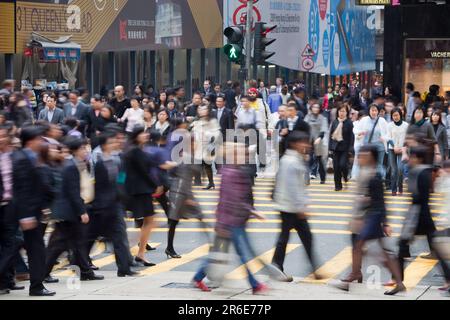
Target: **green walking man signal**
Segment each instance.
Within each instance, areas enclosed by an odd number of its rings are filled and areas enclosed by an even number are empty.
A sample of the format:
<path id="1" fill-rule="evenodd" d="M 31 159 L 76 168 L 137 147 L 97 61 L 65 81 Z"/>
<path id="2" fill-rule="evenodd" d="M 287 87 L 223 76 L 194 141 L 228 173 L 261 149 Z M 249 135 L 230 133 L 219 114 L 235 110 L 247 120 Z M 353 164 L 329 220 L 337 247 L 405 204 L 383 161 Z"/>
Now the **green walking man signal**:
<path id="1" fill-rule="evenodd" d="M 228 27 L 224 30 L 224 34 L 227 38 L 228 42 L 223 48 L 224 52 L 229 60 L 236 63 L 243 64 L 243 53 L 242 55 L 244 44 L 244 30 L 242 26 L 231 26 L 233 27 Z"/>

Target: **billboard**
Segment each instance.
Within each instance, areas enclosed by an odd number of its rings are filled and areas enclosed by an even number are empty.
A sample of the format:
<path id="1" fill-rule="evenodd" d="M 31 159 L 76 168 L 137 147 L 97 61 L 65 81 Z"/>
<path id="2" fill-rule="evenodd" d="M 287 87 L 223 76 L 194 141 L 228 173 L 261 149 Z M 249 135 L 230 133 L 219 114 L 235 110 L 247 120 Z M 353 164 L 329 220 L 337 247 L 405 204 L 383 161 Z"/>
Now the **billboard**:
<path id="1" fill-rule="evenodd" d="M 216 48 L 222 45 L 222 0 L 30 0 L 16 2 L 16 27 L 17 37 L 16 52 L 22 52 L 30 38 L 31 32 L 36 32 L 50 38 L 58 38 L 62 36 L 73 35 L 71 41 L 81 44 L 81 52 L 147 50 L 189 48 Z"/>
<path id="2" fill-rule="evenodd" d="M 14 41 L 15 37 L 14 20 L 14 5 L 13 1 L 9 1 L 1 0 L 0 3 L 0 53 L 14 53 Z"/>
<path id="3" fill-rule="evenodd" d="M 268 62 L 291 69 L 324 74 L 341 75 L 359 71 L 375 70 L 375 31 L 368 28 L 367 21 L 369 16 L 367 8 L 355 5 L 355 0 L 262 0 L 255 4 L 252 18 L 253 22 L 261 21 L 278 25 L 277 29 L 270 33 L 269 37 L 278 39 L 275 43 L 271 45 L 269 50 L 277 53 Z M 224 26 L 235 25 L 246 22 L 246 14 L 245 1 L 239 0 L 224 0 Z"/>

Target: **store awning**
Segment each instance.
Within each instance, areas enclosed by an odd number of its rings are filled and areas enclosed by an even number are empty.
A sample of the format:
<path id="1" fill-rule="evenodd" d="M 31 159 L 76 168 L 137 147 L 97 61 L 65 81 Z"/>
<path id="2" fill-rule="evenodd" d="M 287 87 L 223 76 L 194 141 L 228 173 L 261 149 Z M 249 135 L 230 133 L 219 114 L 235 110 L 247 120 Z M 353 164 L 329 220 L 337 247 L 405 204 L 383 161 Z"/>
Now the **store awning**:
<path id="1" fill-rule="evenodd" d="M 48 62 L 61 60 L 62 59 L 78 61 L 80 58 L 81 49 L 81 45 L 77 43 L 70 41 L 71 36 L 61 37 L 55 40 L 50 39 L 37 33 L 32 32 L 30 45 L 36 48 L 36 47 L 40 49 L 40 59 Z"/>

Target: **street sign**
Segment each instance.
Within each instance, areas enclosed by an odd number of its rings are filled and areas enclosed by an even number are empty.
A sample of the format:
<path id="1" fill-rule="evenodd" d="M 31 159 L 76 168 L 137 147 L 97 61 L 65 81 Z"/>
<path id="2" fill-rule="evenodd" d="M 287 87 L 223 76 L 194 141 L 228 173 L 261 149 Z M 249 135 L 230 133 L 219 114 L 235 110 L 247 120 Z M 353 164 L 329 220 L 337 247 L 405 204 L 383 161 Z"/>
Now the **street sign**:
<path id="1" fill-rule="evenodd" d="M 311 58 L 311 57 L 315 56 L 315 52 L 314 51 L 310 45 L 311 44 L 307 44 L 301 55 L 303 57 L 307 57 Z"/>
<path id="2" fill-rule="evenodd" d="M 305 58 L 303 58 L 302 62 L 302 66 L 304 70 L 309 71 L 313 69 L 314 67 L 314 62 L 311 58 L 307 57 Z"/>
<path id="3" fill-rule="evenodd" d="M 233 24 L 236 25 L 245 25 L 247 20 L 247 5 L 245 4 L 240 6 L 234 11 L 233 16 Z M 252 27 L 252 31 L 254 31 L 255 22 L 260 22 L 262 18 L 261 14 L 258 8 L 257 7 L 253 7 L 253 16 L 251 17 Z"/>

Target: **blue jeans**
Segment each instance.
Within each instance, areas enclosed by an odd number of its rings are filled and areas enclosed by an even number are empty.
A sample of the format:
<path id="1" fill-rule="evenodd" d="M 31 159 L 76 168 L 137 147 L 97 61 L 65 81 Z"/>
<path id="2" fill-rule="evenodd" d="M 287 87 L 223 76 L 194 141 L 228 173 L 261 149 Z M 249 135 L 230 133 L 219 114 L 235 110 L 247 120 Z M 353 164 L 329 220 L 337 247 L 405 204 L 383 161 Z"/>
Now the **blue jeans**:
<path id="1" fill-rule="evenodd" d="M 391 172 L 391 188 L 392 192 L 403 192 L 403 180 L 404 164 L 402 160 L 402 154 L 395 154 L 393 150 L 389 150 L 389 164 Z"/>
<path id="2" fill-rule="evenodd" d="M 259 284 L 259 283 L 255 278 L 251 272 L 245 264 L 256 256 L 251 246 L 249 240 L 247 232 L 246 234 L 245 226 L 240 226 L 242 227 L 237 227 L 231 228 L 232 237 L 232 241 L 236 251 L 240 258 L 241 262 L 245 267 L 248 275 L 248 279 L 250 284 L 252 288 L 256 288 Z"/>

